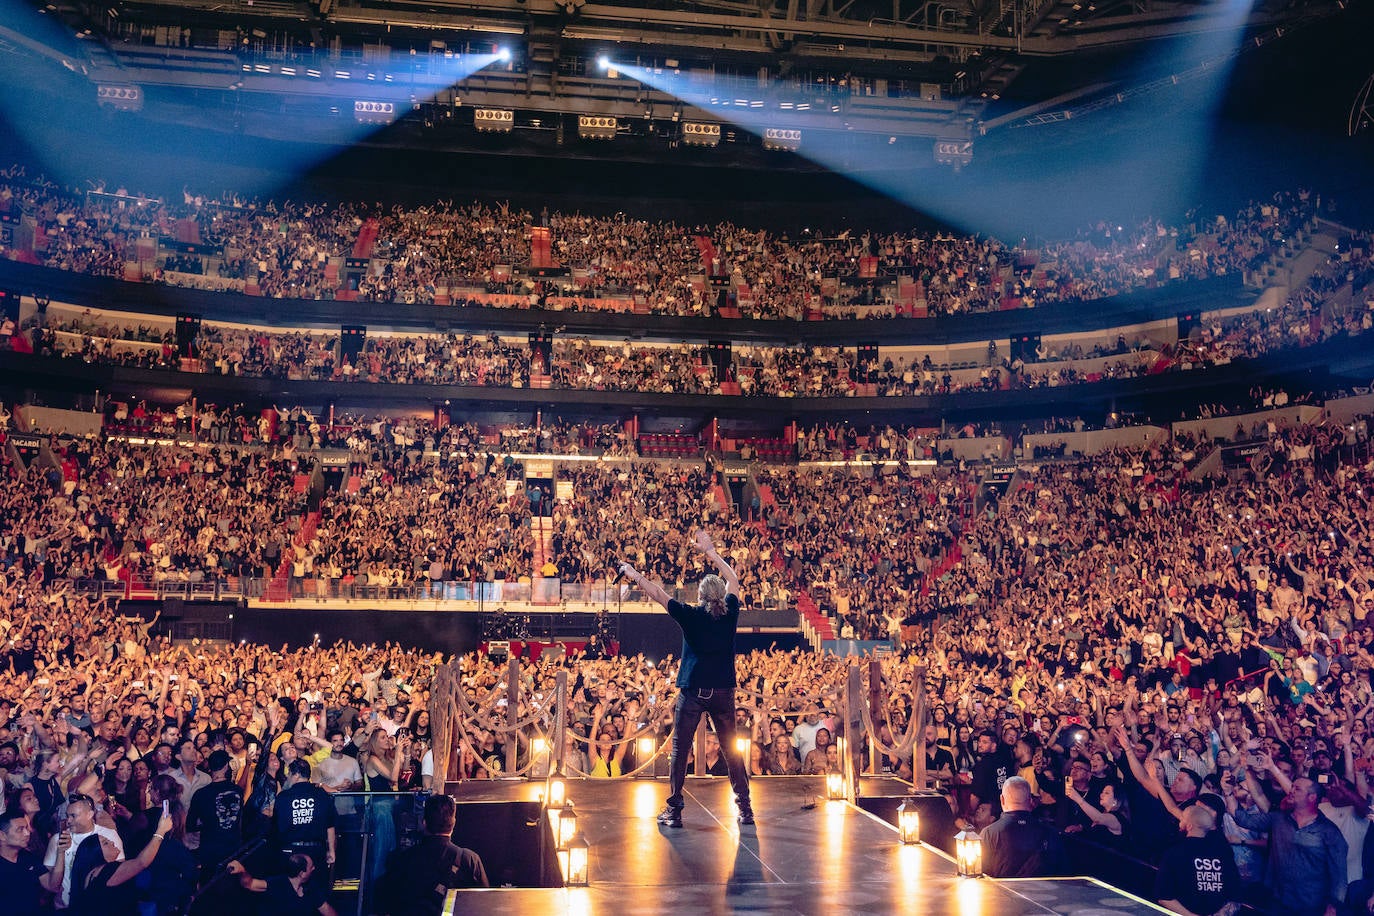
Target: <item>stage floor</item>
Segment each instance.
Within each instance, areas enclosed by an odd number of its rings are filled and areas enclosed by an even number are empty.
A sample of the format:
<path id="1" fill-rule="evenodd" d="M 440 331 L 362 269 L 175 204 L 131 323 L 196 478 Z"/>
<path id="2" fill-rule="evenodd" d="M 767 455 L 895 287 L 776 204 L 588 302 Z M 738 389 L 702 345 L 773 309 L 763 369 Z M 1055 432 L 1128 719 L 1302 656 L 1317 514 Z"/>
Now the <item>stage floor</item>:
<path id="1" fill-rule="evenodd" d="M 816 777 L 771 777 L 751 782 L 756 826 L 739 827 L 727 779 L 688 778 L 683 829 L 661 828 L 655 820 L 667 794 L 666 779 L 568 781 L 568 792 L 578 814 L 579 830 L 590 846 L 590 887 L 470 890 L 453 892 L 450 912 L 492 914 L 612 914 L 616 916 L 749 913 L 801 914 L 895 913 L 1012 916 L 1016 914 L 1108 914 L 1162 912 L 1158 907 L 1087 878 L 1005 881 L 957 878 L 952 860 L 928 846 L 903 847 L 893 826 L 852 805 L 818 799 L 823 783 Z M 458 801 L 532 800 L 541 784 L 474 781 L 460 785 Z M 863 795 L 905 795 L 904 782 L 864 779 Z"/>

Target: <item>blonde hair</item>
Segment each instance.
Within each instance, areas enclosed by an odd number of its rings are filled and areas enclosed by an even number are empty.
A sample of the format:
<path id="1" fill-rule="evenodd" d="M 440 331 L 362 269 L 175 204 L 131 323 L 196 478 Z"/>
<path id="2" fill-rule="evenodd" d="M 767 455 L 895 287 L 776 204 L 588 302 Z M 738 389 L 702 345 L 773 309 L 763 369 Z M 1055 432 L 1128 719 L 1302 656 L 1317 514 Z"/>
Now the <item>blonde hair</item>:
<path id="1" fill-rule="evenodd" d="M 714 574 L 708 574 L 701 581 L 699 587 L 699 597 L 707 613 L 716 618 L 723 617 L 727 612 L 726 599 L 728 591 L 727 583 L 719 576 Z"/>

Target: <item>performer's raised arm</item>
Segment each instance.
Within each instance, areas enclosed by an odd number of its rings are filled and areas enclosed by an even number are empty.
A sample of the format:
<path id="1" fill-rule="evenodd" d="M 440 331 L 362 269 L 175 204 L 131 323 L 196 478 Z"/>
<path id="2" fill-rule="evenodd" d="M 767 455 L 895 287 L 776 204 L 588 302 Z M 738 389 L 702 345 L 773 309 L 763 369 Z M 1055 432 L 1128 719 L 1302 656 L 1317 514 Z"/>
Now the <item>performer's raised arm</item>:
<path id="1" fill-rule="evenodd" d="M 634 582 L 646 596 L 660 604 L 666 609 L 671 598 L 668 592 L 659 584 L 648 579 L 627 562 L 622 562 L 619 567 L 619 573 Z"/>
<path id="2" fill-rule="evenodd" d="M 717 552 L 710 534 L 706 530 L 702 529 L 696 532 L 696 543 L 705 555 L 716 567 L 727 586 L 727 593 L 738 597 L 740 593 L 740 585 L 738 577 L 727 561 Z"/>

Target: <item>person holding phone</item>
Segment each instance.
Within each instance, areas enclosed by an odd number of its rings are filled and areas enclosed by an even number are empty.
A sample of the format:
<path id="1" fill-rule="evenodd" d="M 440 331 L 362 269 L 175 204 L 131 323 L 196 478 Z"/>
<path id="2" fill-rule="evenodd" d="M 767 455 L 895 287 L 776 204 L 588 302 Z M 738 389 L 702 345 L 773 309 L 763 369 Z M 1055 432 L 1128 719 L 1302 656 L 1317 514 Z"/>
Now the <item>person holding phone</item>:
<path id="1" fill-rule="evenodd" d="M 107 860 L 118 861 L 124 858 L 123 843 L 115 829 L 95 824 L 96 811 L 95 800 L 89 795 L 74 792 L 67 798 L 67 817 L 50 841 L 43 865 L 61 876 L 57 893 L 58 908 L 65 909 L 71 905 L 72 882 L 76 851 L 86 839 L 97 836 L 108 842 Z"/>
<path id="2" fill-rule="evenodd" d="M 687 763 L 698 724 L 704 714 L 710 717 L 723 749 L 741 825 L 754 824 L 747 767 L 735 739 L 735 641 L 740 609 L 740 585 L 735 571 L 718 552 L 709 533 L 700 529 L 694 538 L 697 547 L 718 572 L 704 576 L 699 585 L 700 604 L 690 605 L 672 598 L 660 583 L 651 581 L 627 562 L 620 563 L 619 572 L 638 585 L 645 595 L 663 606 L 683 630 L 683 646 L 677 682 L 680 691 L 675 708 L 670 763 L 670 795 L 657 820 L 664 827 L 681 828 Z"/>
<path id="3" fill-rule="evenodd" d="M 124 861 L 122 849 L 104 833 L 94 833 L 86 837 L 75 850 L 70 878 L 70 901 L 66 911 L 74 916 L 121 916 L 137 912 L 138 889 L 130 882 L 152 865 L 173 825 L 172 817 L 163 814 L 153 835 L 138 856 Z"/>

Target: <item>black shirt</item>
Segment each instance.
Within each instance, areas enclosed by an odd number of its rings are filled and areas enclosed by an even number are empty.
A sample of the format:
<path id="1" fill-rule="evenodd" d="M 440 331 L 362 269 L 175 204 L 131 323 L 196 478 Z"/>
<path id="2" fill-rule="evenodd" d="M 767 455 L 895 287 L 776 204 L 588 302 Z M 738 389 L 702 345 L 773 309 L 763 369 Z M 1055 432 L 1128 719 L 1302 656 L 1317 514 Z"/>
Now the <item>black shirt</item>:
<path id="1" fill-rule="evenodd" d="M 0 899 L 4 900 L 6 916 L 37 916 L 45 911 L 40 904 L 42 893 L 40 879 L 46 872 L 40 856 L 22 849 L 13 863 L 0 855 Z"/>
<path id="2" fill-rule="evenodd" d="M 683 645 L 677 683 L 678 688 L 732 688 L 736 686 L 735 667 L 735 637 L 739 616 L 740 604 L 738 596 L 731 594 L 726 597 L 726 613 L 717 619 L 709 615 L 703 605 L 688 605 L 675 599 L 668 601 L 667 610 L 683 629 Z"/>
<path id="3" fill-rule="evenodd" d="M 259 916 L 306 916 L 306 914 L 317 914 L 327 898 L 308 884 L 302 889 L 303 893 L 299 894 L 286 876 L 276 876 L 266 880 L 266 889 L 261 896 L 261 904 L 258 910 Z"/>
<path id="4" fill-rule="evenodd" d="M 729 772 L 726 759 L 722 751 L 717 757 L 714 763 L 707 761 L 706 774 L 712 776 L 728 776 Z M 631 767 L 626 767 L 627 771 Z"/>
<path id="5" fill-rule="evenodd" d="M 1240 888 L 1239 875 L 1230 846 L 1218 832 L 1213 831 L 1204 837 L 1185 837 L 1163 855 L 1156 877 L 1155 896 L 1157 900 L 1176 900 L 1192 913 L 1214 914 L 1228 903 L 1237 899 Z"/>
<path id="6" fill-rule="evenodd" d="M 327 830 L 335 825 L 336 813 L 333 797 L 318 786 L 308 782 L 301 782 L 278 793 L 274 809 L 274 817 L 278 838 L 283 845 L 301 845 L 322 847 L 326 844 Z"/>
<path id="7" fill-rule="evenodd" d="M 199 857 L 203 864 L 215 863 L 234 853 L 242 843 L 241 817 L 242 813 L 242 793 L 239 787 L 229 780 L 220 780 L 198 789 L 192 797 L 188 810 L 186 831 L 200 831 Z"/>
<path id="8" fill-rule="evenodd" d="M 76 873 L 72 875 L 71 905 L 64 912 L 70 916 L 135 916 L 138 912 L 138 889 L 132 880 L 112 887 L 109 883 L 120 866 L 120 862 L 102 862 L 84 876 Z"/>
<path id="9" fill-rule="evenodd" d="M 1121 764 L 1118 769 L 1122 774 L 1121 790 L 1125 795 L 1133 820 L 1132 840 L 1138 857 L 1153 860 L 1161 850 L 1171 844 L 1178 835 L 1177 822 L 1158 798 L 1137 780 L 1128 765 L 1119 757 Z"/>
<path id="10" fill-rule="evenodd" d="M 1010 751 L 1003 745 L 999 743 L 998 747 L 990 753 L 982 757 L 975 763 L 971 779 L 971 791 L 978 799 L 980 804 L 991 804 L 993 816 L 1001 816 L 1000 793 L 1003 783 L 1014 774 L 1014 763 Z"/>
<path id="11" fill-rule="evenodd" d="M 448 837 L 428 835 L 413 847 L 392 853 L 378 891 L 378 911 L 399 916 L 436 916 L 441 912 L 445 896 L 439 889 L 490 887 L 481 858 L 474 851 L 454 845 Z"/>
<path id="12" fill-rule="evenodd" d="M 1058 863 L 1058 838 L 1051 828 L 1037 820 L 1029 811 L 1009 811 L 982 831 L 983 872 L 991 877 L 1008 878 L 1041 877 L 1054 873 Z"/>
<path id="13" fill-rule="evenodd" d="M 952 775 L 955 771 L 955 762 L 952 754 L 948 749 L 935 744 L 927 745 L 928 749 L 926 756 L 926 769 L 930 778 L 940 778 L 946 783 L 953 777 L 938 777 L 934 775 L 946 767 Z"/>

